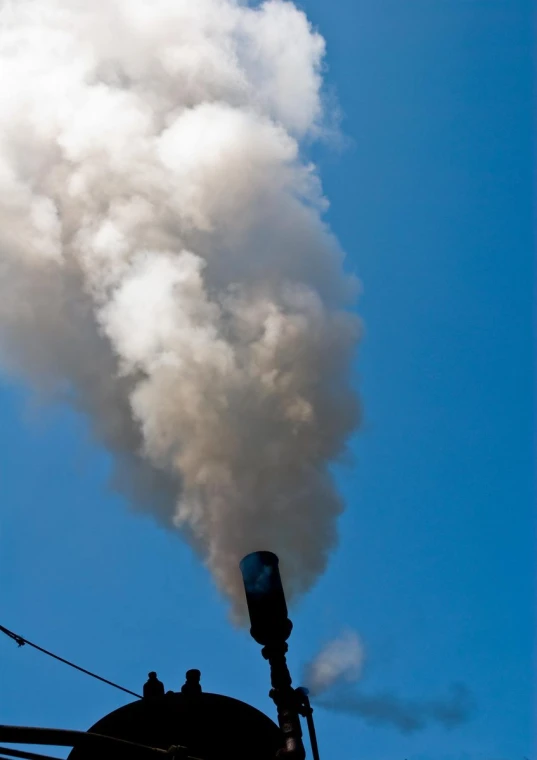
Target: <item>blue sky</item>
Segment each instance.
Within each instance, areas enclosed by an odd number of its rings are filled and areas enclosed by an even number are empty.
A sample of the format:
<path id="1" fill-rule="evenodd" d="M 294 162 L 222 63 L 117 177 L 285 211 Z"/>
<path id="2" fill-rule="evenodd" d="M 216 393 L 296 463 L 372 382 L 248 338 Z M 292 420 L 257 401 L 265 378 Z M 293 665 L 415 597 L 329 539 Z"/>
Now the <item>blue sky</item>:
<path id="1" fill-rule="evenodd" d="M 450 732 L 436 727 L 408 736 L 331 713 L 315 712 L 323 759 L 533 760 L 535 560 L 532 313 L 534 285 L 532 223 L 532 4 L 527 0 L 309 0 L 301 5 L 328 41 L 327 86 L 338 94 L 348 145 L 343 151 L 320 145 L 315 152 L 331 207 L 327 217 L 364 285 L 360 308 L 366 331 L 355 369 L 364 402 L 365 423 L 352 445 L 353 461 L 336 472 L 348 508 L 340 523 L 341 541 L 326 575 L 295 610 L 290 662 L 298 679 L 301 663 L 345 625 L 357 628 L 365 641 L 367 660 L 362 687 L 365 692 L 390 691 L 415 699 L 443 694 L 453 681 L 465 681 L 474 694 L 478 707 L 473 721 Z M 65 408 L 35 410 L 23 389 L 6 383 L 0 387 L 1 518 L 0 533 L 1 624 L 136 691 L 155 668 L 168 688 L 180 688 L 186 668 L 200 667 L 204 689 L 243 698 L 273 715 L 266 664 L 248 635 L 229 625 L 226 609 L 205 573 L 179 538 L 163 531 L 107 490 L 108 459 L 89 439 L 84 421 Z M 124 701 L 121 694 L 0 637 L 0 713 L 5 723 L 85 728 Z"/>

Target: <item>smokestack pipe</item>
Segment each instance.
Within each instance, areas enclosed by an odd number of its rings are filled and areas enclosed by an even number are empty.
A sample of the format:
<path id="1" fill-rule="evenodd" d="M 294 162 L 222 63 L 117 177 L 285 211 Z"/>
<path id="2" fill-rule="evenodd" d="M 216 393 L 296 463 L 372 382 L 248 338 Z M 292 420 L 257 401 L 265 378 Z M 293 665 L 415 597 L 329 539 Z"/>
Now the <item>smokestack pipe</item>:
<path id="1" fill-rule="evenodd" d="M 288 760 L 305 760 L 305 753 L 299 716 L 300 700 L 292 685 L 292 681 L 286 661 L 288 647 L 286 642 L 292 630 L 292 624 L 288 617 L 286 602 L 278 566 L 279 562 L 277 555 L 267 551 L 261 551 L 248 554 L 240 563 L 251 624 L 250 633 L 256 642 L 263 645 L 262 656 L 269 661 L 272 688 L 269 694 L 277 708 L 278 720 L 283 736 L 283 746 L 277 755 Z"/>
<path id="2" fill-rule="evenodd" d="M 271 552 L 265 551 L 250 553 L 241 560 L 240 567 L 243 579 L 251 625 L 250 633 L 256 642 L 264 646 L 276 642 L 287 641 L 292 629 L 292 624 L 288 617 L 287 607 L 279 570 L 279 561 L 277 556 Z"/>

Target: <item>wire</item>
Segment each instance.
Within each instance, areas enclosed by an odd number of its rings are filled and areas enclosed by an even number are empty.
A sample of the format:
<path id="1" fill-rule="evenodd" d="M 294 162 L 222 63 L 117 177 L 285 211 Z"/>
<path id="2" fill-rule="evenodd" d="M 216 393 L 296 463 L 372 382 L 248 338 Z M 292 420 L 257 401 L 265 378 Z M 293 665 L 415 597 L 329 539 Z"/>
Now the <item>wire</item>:
<path id="1" fill-rule="evenodd" d="M 142 696 L 111 681 L 94 673 L 71 662 L 45 649 L 0 625 L 0 631 L 16 642 L 19 647 L 27 645 L 73 668 L 98 680 L 141 700 Z"/>

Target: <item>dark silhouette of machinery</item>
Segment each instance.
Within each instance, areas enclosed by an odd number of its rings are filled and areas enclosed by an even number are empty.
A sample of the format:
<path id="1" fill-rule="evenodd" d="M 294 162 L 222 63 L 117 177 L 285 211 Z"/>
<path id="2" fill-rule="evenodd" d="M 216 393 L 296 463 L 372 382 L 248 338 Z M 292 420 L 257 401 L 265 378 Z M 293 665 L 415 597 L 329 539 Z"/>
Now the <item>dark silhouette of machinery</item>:
<path id="1" fill-rule="evenodd" d="M 150 698 L 162 696 L 165 694 L 164 685 L 160 680 L 158 680 L 156 672 L 152 671 L 148 675 L 148 681 L 144 684 L 143 691 L 143 698 Z"/>
<path id="2" fill-rule="evenodd" d="M 230 697 L 204 692 L 200 682 L 202 673 L 195 669 L 187 671 L 185 683 L 179 692 L 166 691 L 154 671 L 150 672 L 143 689 L 143 697 L 112 712 L 101 719 L 86 732 L 0 726 L 0 742 L 72 746 L 69 760 L 96 760 L 103 758 L 114 760 L 131 760 L 135 758 L 180 758 L 190 760 L 304 760 L 306 756 L 299 716 L 306 717 L 314 760 L 319 758 L 311 710 L 306 689 L 294 689 L 286 661 L 287 643 L 292 627 L 288 614 L 276 556 L 269 552 L 256 552 L 245 557 L 240 564 L 251 623 L 251 636 L 263 647 L 262 655 L 269 662 L 272 688 L 269 694 L 277 707 L 278 725 L 260 711 L 245 703 Z M 8 749 L 5 755 L 37 758 L 35 754 Z"/>
<path id="3" fill-rule="evenodd" d="M 122 739 L 138 744 L 165 750 L 178 745 L 186 748 L 185 756 L 196 757 L 202 760 L 255 760 L 274 760 L 281 741 L 279 727 L 261 712 L 242 702 L 226 696 L 203 692 L 199 682 L 199 671 L 189 671 L 186 683 L 179 692 L 169 691 L 160 695 L 151 695 L 126 705 L 105 716 L 89 729 L 90 732 Z M 68 760 L 95 760 L 94 748 L 88 746 L 73 749 Z M 198 683 L 191 674 L 198 674 Z"/>

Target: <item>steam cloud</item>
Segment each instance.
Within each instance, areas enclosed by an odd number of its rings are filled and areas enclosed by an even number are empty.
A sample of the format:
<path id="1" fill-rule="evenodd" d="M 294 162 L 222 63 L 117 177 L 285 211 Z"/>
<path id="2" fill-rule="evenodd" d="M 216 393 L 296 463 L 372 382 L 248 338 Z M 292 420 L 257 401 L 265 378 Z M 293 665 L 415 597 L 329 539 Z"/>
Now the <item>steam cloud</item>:
<path id="1" fill-rule="evenodd" d="M 305 591 L 323 570 L 336 538 L 336 518 L 342 507 L 327 466 L 341 454 L 360 414 L 348 373 L 360 329 L 348 310 L 355 298 L 355 281 L 343 273 L 341 251 L 321 219 L 325 204 L 314 166 L 304 160 L 302 147 L 322 134 L 321 70 L 324 42 L 293 3 L 271 0 L 253 8 L 234 0 L 20 0 L 2 3 L 0 15 L 0 358 L 5 371 L 26 378 L 40 393 L 69 402 L 89 418 L 94 435 L 113 454 L 116 487 L 166 525 L 181 530 L 211 570 L 219 587 L 237 607 L 242 597 L 236 563 L 247 552 L 267 547 L 279 554 L 289 596 Z"/>
<path id="2" fill-rule="evenodd" d="M 364 656 L 363 646 L 356 632 L 347 629 L 338 637 L 330 641 L 320 651 L 307 665 L 304 670 L 304 680 L 313 696 L 320 694 L 341 683 L 351 683 L 357 681 L 361 675 Z"/>
<path id="3" fill-rule="evenodd" d="M 360 679 L 364 657 L 363 647 L 357 634 L 352 631 L 347 631 L 339 637 L 329 642 L 304 668 L 304 680 L 318 706 L 337 712 L 359 717 L 372 724 L 391 726 L 406 734 L 423 729 L 432 723 L 438 723 L 447 728 L 453 728 L 469 720 L 474 712 L 474 700 L 464 684 L 453 684 L 447 697 L 434 699 L 416 700 L 405 699 L 389 693 L 364 694 L 349 685 Z"/>

